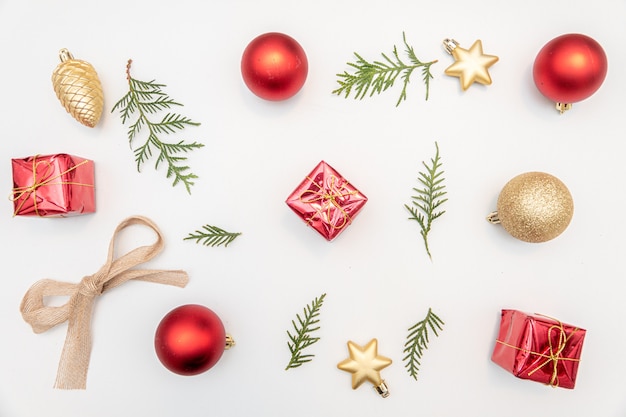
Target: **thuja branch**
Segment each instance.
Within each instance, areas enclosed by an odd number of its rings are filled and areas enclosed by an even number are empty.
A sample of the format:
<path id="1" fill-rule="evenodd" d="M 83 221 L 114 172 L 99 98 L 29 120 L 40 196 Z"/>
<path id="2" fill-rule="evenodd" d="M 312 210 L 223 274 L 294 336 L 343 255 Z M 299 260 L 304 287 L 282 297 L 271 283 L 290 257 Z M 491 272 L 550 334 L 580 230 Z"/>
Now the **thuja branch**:
<path id="1" fill-rule="evenodd" d="M 291 354 L 290 360 L 285 370 L 298 367 L 307 362 L 310 362 L 314 356 L 313 354 L 303 354 L 302 351 L 318 341 L 320 337 L 312 337 L 310 333 L 319 330 L 319 326 L 313 327 L 319 323 L 319 311 L 322 306 L 326 294 L 324 292 L 320 297 L 316 297 L 311 303 L 304 308 L 302 317 L 297 313 L 296 320 L 292 320 L 292 325 L 294 329 L 294 333 L 287 331 L 289 340 L 287 344 Z"/>
<path id="2" fill-rule="evenodd" d="M 410 376 L 416 380 L 419 371 L 420 361 L 425 350 L 427 349 L 429 341 L 429 329 L 437 336 L 442 327 L 445 323 L 429 308 L 428 312 L 425 318 L 408 329 L 409 332 L 403 353 L 407 354 L 403 359 L 405 363 L 405 367 Z"/>
<path id="3" fill-rule="evenodd" d="M 430 159 L 430 165 L 422 162 L 426 172 L 419 172 L 418 181 L 422 184 L 423 188 L 412 188 L 416 193 L 412 198 L 412 206 L 405 204 L 405 208 L 411 213 L 410 220 L 415 220 L 420 226 L 420 233 L 423 239 L 427 254 L 432 260 L 428 242 L 428 237 L 433 221 L 446 212 L 439 210 L 442 204 L 449 200 L 442 197 L 446 195 L 443 175 L 444 171 L 439 171 L 442 165 L 439 153 L 439 148 L 437 142 L 435 142 L 436 152 L 435 157 Z"/>
<path id="4" fill-rule="evenodd" d="M 194 240 L 198 243 L 201 243 L 206 246 L 219 246 L 223 245 L 226 247 L 242 233 L 238 232 L 228 232 L 216 226 L 212 226 L 207 224 L 207 225 L 202 226 L 202 230 L 197 230 L 193 233 L 191 233 L 183 240 Z"/>
<path id="5" fill-rule="evenodd" d="M 430 81 L 433 77 L 429 68 L 438 61 L 424 62 L 417 58 L 413 47 L 407 43 L 405 34 L 403 31 L 403 40 L 409 63 L 405 63 L 400 57 L 397 49 L 394 44 L 391 58 L 382 52 L 383 60 L 370 62 L 355 52 L 356 63 L 349 62 L 346 64 L 355 70 L 353 74 L 347 72 L 336 74 L 339 78 L 338 82 L 340 87 L 331 92 L 338 95 L 342 94 L 347 98 L 354 88 L 355 92 L 354 99 L 362 99 L 369 93 L 370 97 L 391 88 L 399 77 L 402 81 L 403 85 L 396 107 L 407 98 L 407 89 L 411 76 L 416 69 L 421 68 L 422 79 L 426 87 L 425 99 L 428 100 L 429 96 Z"/>
<path id="6" fill-rule="evenodd" d="M 130 71 L 132 60 L 128 60 L 126 71 L 127 79 L 129 86 L 129 91 L 113 106 L 111 113 L 119 109 L 122 125 L 136 116 L 137 118 L 130 126 L 127 133 L 130 145 L 133 146 L 133 141 L 143 129 L 147 130 L 147 139 L 144 144 L 134 149 L 135 161 L 137 165 L 137 170 L 141 171 L 141 165 L 156 153 L 155 170 L 163 163 L 167 164 L 166 178 L 173 178 L 172 186 L 182 183 L 190 194 L 191 188 L 197 176 L 190 172 L 190 167 L 185 164 L 187 157 L 180 155 L 205 146 L 199 142 L 186 143 L 182 140 L 175 143 L 168 143 L 161 140 L 160 135 L 172 134 L 182 130 L 189 126 L 197 126 L 201 124 L 193 121 L 189 118 L 176 113 L 166 113 L 160 121 L 152 121 L 147 115 L 154 115 L 175 106 L 184 106 L 169 97 L 162 89 L 167 86 L 154 81 L 141 81 L 132 77 Z"/>

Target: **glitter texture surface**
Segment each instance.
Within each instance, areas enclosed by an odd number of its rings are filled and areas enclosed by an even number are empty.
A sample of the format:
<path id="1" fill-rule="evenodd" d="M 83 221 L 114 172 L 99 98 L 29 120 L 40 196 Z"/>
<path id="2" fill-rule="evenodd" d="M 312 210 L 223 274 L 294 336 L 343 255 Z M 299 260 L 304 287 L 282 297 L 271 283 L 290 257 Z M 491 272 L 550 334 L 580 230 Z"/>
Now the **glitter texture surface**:
<path id="1" fill-rule="evenodd" d="M 568 227 L 573 215 L 573 199 L 567 187 L 557 178 L 549 174 L 538 172 L 529 172 L 517 176 L 510 180 L 503 188 L 498 198 L 497 209 L 500 222 L 507 232 L 518 239 L 528 242 L 536 243 L 548 241 L 557 237 Z"/>

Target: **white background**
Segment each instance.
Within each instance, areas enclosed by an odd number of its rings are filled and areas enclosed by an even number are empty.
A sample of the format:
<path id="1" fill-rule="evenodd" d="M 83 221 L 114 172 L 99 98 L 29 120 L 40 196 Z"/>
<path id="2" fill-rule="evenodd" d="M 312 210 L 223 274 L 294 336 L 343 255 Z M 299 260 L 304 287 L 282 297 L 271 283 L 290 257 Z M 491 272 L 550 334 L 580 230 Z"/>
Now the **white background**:
<path id="1" fill-rule="evenodd" d="M 268 0 L 213 2 L 181 1 L 36 1 L 0 0 L 1 114 L 0 183 L 9 196 L 12 185 L 10 159 L 37 154 L 70 153 L 96 161 L 97 213 L 62 219 L 12 217 L 12 202 L 5 200 L 0 221 L 3 272 L 0 290 L 0 416 L 307 416 L 360 415 L 481 416 L 626 416 L 624 334 L 624 183 L 625 3 L 621 0 L 591 2 L 579 0 L 510 2 L 496 1 L 304 1 Z M 59 391 L 52 388 L 67 325 L 36 336 L 18 313 L 20 300 L 31 284 L 44 277 L 75 282 L 101 267 L 112 232 L 121 219 L 137 213 L 155 220 L 165 234 L 166 250 L 148 267 L 187 270 L 191 281 L 185 289 L 133 281 L 97 299 L 93 317 L 93 347 L 86 391 Z M 199 140 L 207 146 L 188 155 L 193 172 L 200 176 L 190 196 L 148 165 L 138 174 L 121 120 L 109 110 L 127 90 L 123 69 L 131 57 L 135 78 L 167 83 L 166 92 L 186 106 L 180 112 L 203 124 L 171 139 Z M 514 377 L 489 361 L 502 307 L 542 313 L 588 330 L 575 390 L 555 389 Z M 566 183 L 576 202 L 573 221 L 563 235 L 545 244 L 525 244 L 485 221 L 504 183 L 519 173 L 536 170 L 549 172 Z M 599 91 L 562 116 L 535 88 L 530 71 L 537 52 L 552 38 L 572 31 L 587 34 L 602 44 L 610 61 L 607 79 Z M 154 330 L 162 317 L 175 306 L 198 302 L 216 311 L 238 343 L 209 372 L 193 378 L 171 374 L 158 362 L 153 349 Z M 330 244 L 289 211 L 283 200 L 322 158 L 328 162 L 370 198 L 352 225 Z M 272 31 L 286 32 L 301 43 L 309 59 L 309 77 L 299 95 L 282 103 L 265 102 L 250 93 L 241 80 L 239 65 L 244 47 L 257 35 Z M 402 31 L 420 59 L 436 60 L 429 101 L 417 73 L 409 86 L 407 101 L 394 108 L 401 86 L 362 102 L 330 94 L 354 51 L 372 60 L 402 44 Z M 105 91 L 105 114 L 95 130 L 74 122 L 58 102 L 49 79 L 63 47 L 96 67 Z M 433 261 L 427 258 L 416 222 L 409 221 L 403 205 L 409 202 L 422 162 L 434 155 L 434 140 L 439 142 L 449 198 L 445 215 L 434 223 L 430 239 Z M 368 384 L 353 392 L 349 374 L 335 368 L 347 355 L 346 341 L 364 344 L 376 336 L 380 353 L 395 362 L 381 372 L 392 393 L 388 399 L 379 398 Z M 501 57 L 490 70 L 494 84 L 461 91 L 458 79 L 442 74 L 453 61 L 440 43 L 451 36 L 466 48 L 481 38 L 485 53 Z M 321 312 L 320 342 L 308 349 L 316 358 L 301 368 L 284 371 L 289 358 L 286 333 L 292 319 L 310 301 L 324 292 L 328 294 Z M 423 318 L 430 306 L 447 322 L 440 337 L 431 339 L 417 383 L 407 375 L 401 358 L 408 327 Z M 208 248 L 182 239 L 206 223 L 244 233 L 228 248 Z M 143 228 L 134 228 L 122 234 L 118 254 L 153 240 Z"/>

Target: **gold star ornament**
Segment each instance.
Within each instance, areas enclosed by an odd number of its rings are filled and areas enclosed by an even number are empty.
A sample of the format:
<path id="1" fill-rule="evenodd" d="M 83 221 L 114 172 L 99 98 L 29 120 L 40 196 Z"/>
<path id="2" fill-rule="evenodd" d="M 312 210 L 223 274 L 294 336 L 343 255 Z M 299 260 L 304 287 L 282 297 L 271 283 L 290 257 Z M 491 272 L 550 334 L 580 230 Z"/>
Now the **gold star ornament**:
<path id="1" fill-rule="evenodd" d="M 389 397 L 389 392 L 385 383 L 382 379 L 379 371 L 391 364 L 392 360 L 386 357 L 378 355 L 378 343 L 377 339 L 373 339 L 364 346 L 360 346 L 351 341 L 347 342 L 350 357 L 341 362 L 336 366 L 341 370 L 352 373 L 352 388 L 356 389 L 366 381 L 368 381 L 373 384 L 376 391 L 384 398 Z"/>
<path id="2" fill-rule="evenodd" d="M 492 82 L 488 69 L 500 59 L 496 56 L 483 54 L 482 44 L 481 40 L 476 40 L 472 46 L 468 49 L 460 48 L 458 42 L 453 39 L 445 39 L 443 42 L 445 50 L 454 57 L 455 62 L 446 69 L 445 74 L 451 76 L 458 77 L 463 91 L 467 90 L 474 82 L 480 83 L 489 86 Z"/>

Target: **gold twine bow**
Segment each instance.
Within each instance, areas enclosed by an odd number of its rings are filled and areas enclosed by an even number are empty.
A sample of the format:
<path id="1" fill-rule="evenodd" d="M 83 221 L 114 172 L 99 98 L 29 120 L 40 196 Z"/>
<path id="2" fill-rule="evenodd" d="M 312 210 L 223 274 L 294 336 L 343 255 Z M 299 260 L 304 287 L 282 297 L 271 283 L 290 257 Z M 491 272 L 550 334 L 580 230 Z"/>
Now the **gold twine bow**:
<path id="1" fill-rule="evenodd" d="M 33 204 L 36 214 L 40 216 L 37 204 L 37 197 L 36 193 L 37 189 L 44 186 L 57 185 L 74 185 L 91 187 L 95 186 L 93 184 L 77 183 L 64 181 L 52 182 L 66 174 L 75 170 L 79 167 L 89 162 L 89 160 L 85 160 L 54 176 L 51 176 L 54 170 L 54 168 L 49 161 L 37 161 L 38 154 L 33 157 L 33 164 L 32 168 L 33 180 L 32 184 L 28 186 L 18 187 L 13 188 L 10 200 L 15 202 L 22 199 L 21 203 L 15 209 L 13 216 L 16 216 L 22 208 L 27 200 L 32 194 L 33 200 Z M 46 169 L 43 175 L 39 179 L 37 176 L 37 169 L 40 164 L 46 165 Z"/>
<path id="2" fill-rule="evenodd" d="M 127 218 L 117 226 L 109 246 L 107 261 L 95 274 L 85 277 L 77 284 L 46 279 L 36 282 L 26 293 L 21 303 L 20 308 L 24 320 L 31 325 L 34 333 L 41 333 L 68 320 L 68 329 L 58 368 L 55 387 L 61 389 L 85 389 L 91 349 L 91 316 L 96 297 L 130 280 L 139 280 L 183 287 L 189 282 L 186 272 L 179 270 L 152 270 L 130 269 L 153 258 L 162 251 L 164 245 L 162 236 L 156 225 L 145 217 L 136 216 Z M 157 239 L 152 245 L 138 247 L 118 258 L 113 260 L 116 235 L 130 225 L 145 225 L 156 233 Z M 43 298 L 48 296 L 70 296 L 68 302 L 61 306 L 46 306 Z"/>
<path id="3" fill-rule="evenodd" d="M 574 358 L 562 357 L 561 354 L 566 347 L 568 342 L 574 333 L 578 331 L 576 327 L 568 336 L 561 321 L 555 320 L 559 323 L 551 326 L 547 329 L 548 343 L 548 348 L 543 351 L 547 353 L 536 352 L 509 344 L 499 340 L 496 340 L 496 342 L 508 347 L 510 347 L 545 359 L 534 368 L 528 372 L 527 376 L 531 376 L 544 367 L 551 364 L 552 368 L 552 372 L 550 380 L 548 384 L 553 387 L 558 387 L 559 383 L 558 378 L 558 367 L 559 361 L 569 361 L 580 362 L 580 359 Z M 556 346 L 554 345 L 552 336 L 554 331 L 558 331 L 558 342 Z"/>
<path id="4" fill-rule="evenodd" d="M 350 216 L 345 210 L 337 201 L 337 199 L 351 196 L 357 194 L 357 191 L 343 192 L 345 185 L 337 186 L 338 178 L 332 174 L 329 178 L 328 187 L 324 188 L 307 176 L 308 180 L 319 188 L 319 191 L 307 190 L 302 193 L 299 198 L 302 203 L 308 204 L 312 204 L 317 202 L 321 202 L 320 207 L 317 213 L 323 219 L 322 207 L 326 205 L 326 218 L 328 218 L 330 226 L 334 229 L 340 229 L 342 228 L 351 222 Z M 330 223 L 331 213 L 333 206 L 338 209 L 341 214 L 341 220 L 338 225 Z M 309 193 L 315 196 L 308 199 L 303 196 Z"/>

